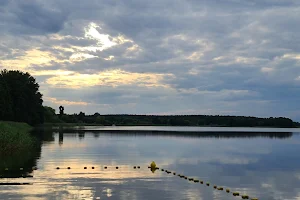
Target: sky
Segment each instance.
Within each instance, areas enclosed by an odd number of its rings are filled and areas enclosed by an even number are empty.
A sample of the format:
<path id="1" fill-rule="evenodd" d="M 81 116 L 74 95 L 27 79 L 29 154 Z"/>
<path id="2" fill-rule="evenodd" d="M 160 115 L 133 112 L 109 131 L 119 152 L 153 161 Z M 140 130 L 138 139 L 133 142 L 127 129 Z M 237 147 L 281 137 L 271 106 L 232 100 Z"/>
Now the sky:
<path id="1" fill-rule="evenodd" d="M 281 116 L 300 121 L 300 25 L 300 0 L 154 0 L 150 1 L 138 0 L 117 1 L 113 0 L 87 0 L 83 1 L 65 0 L 0 0 L 0 69 L 19 70 L 28 72 L 35 77 L 40 86 L 40 90 L 43 95 L 44 105 L 51 106 L 57 110 L 60 105 L 65 106 L 65 112 L 71 114 L 82 111 L 89 115 L 98 112 L 102 114 L 191 114 L 256 116 L 260 117 Z"/>

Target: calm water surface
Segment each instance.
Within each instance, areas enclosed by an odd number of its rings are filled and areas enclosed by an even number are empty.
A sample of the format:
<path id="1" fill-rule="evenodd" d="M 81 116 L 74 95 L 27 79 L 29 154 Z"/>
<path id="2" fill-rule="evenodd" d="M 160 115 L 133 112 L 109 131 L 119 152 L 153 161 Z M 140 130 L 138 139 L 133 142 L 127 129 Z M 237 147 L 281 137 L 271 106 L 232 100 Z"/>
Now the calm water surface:
<path id="1" fill-rule="evenodd" d="M 234 191 L 264 200 L 275 200 L 300 199 L 300 134 L 298 129 L 260 129 L 206 128 L 200 132 L 173 133 L 169 132 L 142 132 L 140 127 L 132 132 L 125 131 L 113 132 L 107 128 L 93 127 L 96 131 L 87 130 L 83 131 L 64 130 L 40 133 L 41 146 L 35 152 L 21 157 L 16 156 L 8 160 L 1 160 L 1 167 L 8 165 L 10 169 L 1 171 L 0 183 L 28 183 L 32 185 L 0 185 L 0 199 L 108 199 L 133 200 L 152 199 L 223 200 L 242 199 L 224 191 L 213 189 L 214 184 Z M 208 186 L 182 179 L 176 175 L 170 174 L 157 170 L 153 173 L 146 167 L 154 160 L 159 167 L 190 177 L 209 182 L 211 186 Z M 34 176 L 27 178 L 13 178 L 11 177 L 24 174 Z M 178 131 L 190 130 L 194 128 L 179 127 Z M 23 172 L 19 172 L 20 167 L 24 168 Z M 37 165 L 37 170 L 30 169 Z M 141 166 L 135 170 L 133 166 Z M 163 131 L 169 130 L 165 126 Z M 118 126 L 113 129 L 120 129 Z M 169 128 L 174 131 L 174 127 Z"/>

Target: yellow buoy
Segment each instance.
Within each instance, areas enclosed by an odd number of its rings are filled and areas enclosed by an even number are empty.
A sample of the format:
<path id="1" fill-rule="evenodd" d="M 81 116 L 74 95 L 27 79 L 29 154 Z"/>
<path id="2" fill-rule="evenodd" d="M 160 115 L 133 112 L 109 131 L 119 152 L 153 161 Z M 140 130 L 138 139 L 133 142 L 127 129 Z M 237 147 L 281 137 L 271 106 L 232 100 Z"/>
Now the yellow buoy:
<path id="1" fill-rule="evenodd" d="M 156 168 L 156 164 L 153 160 L 152 163 L 150 165 L 151 168 L 154 169 Z"/>
<path id="2" fill-rule="evenodd" d="M 152 173 L 156 173 L 154 172 L 158 169 L 157 168 L 153 168 L 149 167 L 152 172 Z"/>

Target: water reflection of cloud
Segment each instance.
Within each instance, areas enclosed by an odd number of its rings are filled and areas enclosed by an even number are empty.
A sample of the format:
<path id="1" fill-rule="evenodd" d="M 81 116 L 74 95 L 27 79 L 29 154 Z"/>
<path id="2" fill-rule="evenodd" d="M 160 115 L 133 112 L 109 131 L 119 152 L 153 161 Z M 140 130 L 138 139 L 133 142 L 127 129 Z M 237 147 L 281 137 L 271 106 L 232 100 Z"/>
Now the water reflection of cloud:
<path id="1" fill-rule="evenodd" d="M 237 157 L 231 157 L 225 154 L 223 155 L 216 155 L 198 158 L 181 158 L 176 162 L 180 164 L 185 164 L 196 165 L 200 163 L 201 162 L 211 163 L 230 164 L 246 165 L 250 163 L 254 163 L 258 161 L 258 159 L 256 158 Z"/>
<path id="2" fill-rule="evenodd" d="M 201 200 L 203 199 L 201 194 L 200 191 L 194 188 L 192 188 L 181 192 L 181 198 L 184 198 L 188 200 Z"/>
<path id="3" fill-rule="evenodd" d="M 21 186 L 17 194 L 10 188 L 0 191 L 1 197 L 16 197 L 16 199 L 54 199 L 59 196 L 65 199 L 86 199 L 99 197 L 103 199 L 134 199 L 158 199 L 162 197 L 172 199 L 212 199 L 221 200 L 225 199 L 232 200 L 232 196 L 223 191 L 217 191 L 204 185 L 187 182 L 175 176 L 169 175 L 158 170 L 153 174 L 147 167 L 153 159 L 161 167 L 192 177 L 198 178 L 220 186 L 228 187 L 233 191 L 238 191 L 260 199 L 297 199 L 299 195 L 299 182 L 300 176 L 298 156 L 295 152 L 299 152 L 300 148 L 296 144 L 292 145 L 288 140 L 281 141 L 262 138 L 249 140 L 233 139 L 228 140 L 197 138 L 184 138 L 182 143 L 179 139 L 171 139 L 167 137 L 133 137 L 123 136 L 119 137 L 101 136 L 94 138 L 92 134 L 86 134 L 83 140 L 76 137 L 66 137 L 63 144 L 59 146 L 56 134 L 55 142 L 43 149 L 39 165 L 40 170 L 34 172 L 33 186 Z M 141 169 L 133 170 L 133 165 L 140 165 Z M 109 170 L 104 170 L 103 166 L 108 166 Z M 30 187 L 34 187 L 34 191 L 28 191 Z M 64 169 L 56 170 L 57 165 Z M 92 170 L 90 166 L 97 167 Z M 117 164 L 119 169 L 114 169 Z M 71 171 L 67 169 L 70 165 Z M 84 167 L 89 167 L 85 171 Z"/>
<path id="4" fill-rule="evenodd" d="M 106 192 L 107 197 L 111 197 L 112 195 L 112 189 L 106 188 L 108 189 L 103 190 L 103 192 Z"/>
<path id="5" fill-rule="evenodd" d="M 262 182 L 261 187 L 266 188 L 272 188 L 272 185 L 267 183 L 263 183 Z"/>
<path id="6" fill-rule="evenodd" d="M 122 190 L 124 191 L 120 191 L 120 195 L 118 196 L 120 196 L 120 200 L 138 200 L 137 197 L 137 192 L 133 190 Z"/>

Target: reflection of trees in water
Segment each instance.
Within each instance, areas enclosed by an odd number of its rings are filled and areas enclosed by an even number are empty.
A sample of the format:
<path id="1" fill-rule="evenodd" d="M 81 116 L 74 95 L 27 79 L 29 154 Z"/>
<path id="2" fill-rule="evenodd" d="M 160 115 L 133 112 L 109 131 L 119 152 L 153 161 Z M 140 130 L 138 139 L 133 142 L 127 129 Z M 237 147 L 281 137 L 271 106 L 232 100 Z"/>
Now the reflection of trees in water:
<path id="1" fill-rule="evenodd" d="M 41 154 L 42 144 L 48 143 L 54 141 L 53 132 L 48 131 L 44 129 L 39 129 L 32 131 L 32 139 L 34 144 L 32 148 L 28 149 L 25 151 L 17 152 L 13 152 L 13 154 L 9 156 L 1 156 L 0 165 L 0 178 L 16 178 L 24 176 L 29 176 L 33 172 L 33 168 L 35 168 L 37 164 L 37 160 L 40 158 Z"/>
<path id="2" fill-rule="evenodd" d="M 85 132 L 79 132 L 78 135 L 79 139 L 82 140 L 85 136 Z"/>
<path id="3" fill-rule="evenodd" d="M 197 132 L 193 133 L 181 132 L 148 132 L 142 133 L 138 132 L 140 133 L 122 133 L 119 135 L 137 135 L 135 136 L 144 135 L 164 136 L 175 137 L 187 137 L 208 138 L 254 138 L 258 137 L 271 138 L 275 138 L 282 139 L 291 137 L 294 134 L 289 132 L 285 133 L 266 133 L 258 132 L 260 133 L 254 132 L 204 132 Z M 110 134 L 114 135 L 117 133 L 112 133 Z"/>
<path id="4" fill-rule="evenodd" d="M 93 134 L 95 138 L 99 138 L 100 134 L 99 132 L 94 132 Z"/>
<path id="5" fill-rule="evenodd" d="M 53 142 L 55 140 L 53 132 L 54 131 L 50 129 L 38 128 L 40 129 L 35 129 L 32 134 L 43 144 L 45 144 Z"/>
<path id="6" fill-rule="evenodd" d="M 63 145 L 63 130 L 61 129 L 59 129 L 59 144 L 60 146 Z"/>
<path id="7" fill-rule="evenodd" d="M 46 144 L 54 141 L 54 134 L 58 134 L 58 143 L 60 146 L 63 145 L 64 137 L 77 137 L 81 140 L 84 139 L 86 133 L 91 134 L 96 138 L 100 138 L 100 135 L 119 136 L 136 136 L 134 137 L 143 136 L 156 136 L 179 137 L 186 137 L 209 138 L 253 138 L 257 137 L 272 138 L 282 139 L 289 138 L 294 134 L 290 132 L 280 132 L 282 133 L 274 132 L 180 132 L 158 131 L 101 131 L 97 130 L 93 131 L 78 130 L 70 129 L 59 129 L 58 132 L 53 132 L 53 130 L 41 130 L 37 133 L 37 136 L 43 144 Z"/>
<path id="8" fill-rule="evenodd" d="M 64 131 L 60 130 L 58 133 L 58 143 L 61 147 L 63 145 L 64 137 L 77 137 L 77 135 L 80 140 L 84 139 L 85 135 L 85 132 L 76 133 L 74 136 L 74 134 L 70 134 L 68 133 L 64 134 Z M 94 137 L 97 138 L 100 136 L 100 133 L 93 133 Z M 74 133 L 74 132 L 75 131 L 71 132 Z M 53 140 L 54 142 L 54 137 Z"/>
<path id="9" fill-rule="evenodd" d="M 60 146 L 63 145 L 63 133 L 61 132 L 59 132 L 59 144 Z"/>
<path id="10" fill-rule="evenodd" d="M 63 133 L 77 133 L 80 139 L 84 137 L 85 133 L 93 133 L 94 137 L 99 137 L 100 135 L 121 136 L 152 136 L 150 135 L 157 136 L 182 137 L 215 138 L 253 138 L 257 137 L 272 138 L 283 139 L 292 137 L 293 133 L 291 132 L 181 132 L 159 131 L 128 131 L 124 130 L 120 131 L 119 130 L 99 131 L 100 130 L 90 131 L 65 129 Z"/>
<path id="11" fill-rule="evenodd" d="M 59 127 L 59 144 L 60 146 L 63 145 L 63 128 L 61 127 Z"/>
<path id="12" fill-rule="evenodd" d="M 3 156 L 1 157 L 0 168 L 0 178 L 15 178 L 25 176 L 29 176 L 33 171 L 33 167 L 36 167 L 37 161 L 40 157 L 41 153 L 41 142 L 37 140 L 35 140 L 35 146 L 25 151 L 19 152 L 14 152 L 12 155 L 8 156 Z"/>

